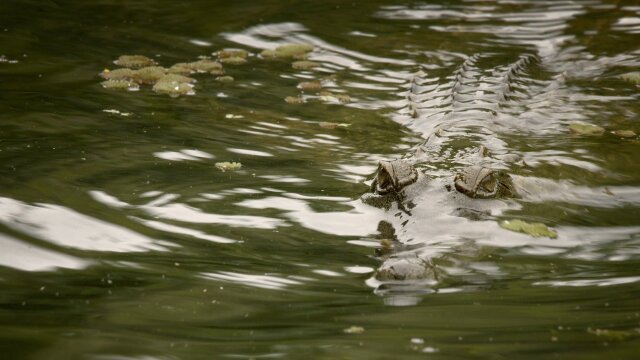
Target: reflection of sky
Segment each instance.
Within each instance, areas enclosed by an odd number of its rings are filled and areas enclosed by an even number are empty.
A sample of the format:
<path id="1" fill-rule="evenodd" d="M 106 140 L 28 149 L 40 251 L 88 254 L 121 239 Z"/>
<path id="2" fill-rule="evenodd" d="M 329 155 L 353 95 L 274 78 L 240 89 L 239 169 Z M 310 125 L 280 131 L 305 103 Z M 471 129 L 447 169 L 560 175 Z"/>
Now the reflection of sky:
<path id="1" fill-rule="evenodd" d="M 158 251 L 166 251 L 169 246 L 176 246 L 167 242 L 153 239 L 123 227 L 76 212 L 71 209 L 57 205 L 41 203 L 32 205 L 8 198 L 0 198 L 0 222 L 8 227 L 39 239 L 44 240 L 60 246 L 91 251 L 136 252 L 153 250 Z"/>
<path id="2" fill-rule="evenodd" d="M 234 272 L 228 272 L 207 273 L 200 274 L 204 277 L 207 278 L 245 285 L 267 289 L 277 290 L 281 290 L 291 285 L 303 284 L 299 281 L 273 275 L 257 275 L 245 274 Z"/>
<path id="3" fill-rule="evenodd" d="M 82 269 L 90 265 L 90 262 L 78 258 L 42 248 L 36 246 L 19 240 L 13 239 L 0 233 L 0 248 L 3 248 L 0 252 L 0 266 L 5 266 L 25 271 L 50 271 L 59 268 L 78 269 Z"/>
<path id="4" fill-rule="evenodd" d="M 348 203 L 355 208 L 349 211 L 331 212 L 315 212 L 305 200 L 281 196 L 272 196 L 261 199 L 252 199 L 239 202 L 237 205 L 255 209 L 277 209 L 285 211 L 285 215 L 290 219 L 309 229 L 328 234 L 343 236 L 365 236 L 375 233 L 380 216 L 380 210 L 363 204 L 358 200 Z"/>

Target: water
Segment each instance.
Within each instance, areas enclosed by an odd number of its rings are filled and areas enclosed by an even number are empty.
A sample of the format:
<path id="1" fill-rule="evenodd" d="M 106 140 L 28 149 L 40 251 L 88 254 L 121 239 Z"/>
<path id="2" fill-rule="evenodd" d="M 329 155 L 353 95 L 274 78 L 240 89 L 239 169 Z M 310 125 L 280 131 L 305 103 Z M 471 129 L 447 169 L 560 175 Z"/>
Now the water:
<path id="1" fill-rule="evenodd" d="M 0 349 L 7 359 L 374 358 L 635 358 L 640 350 L 640 178 L 638 137 L 623 138 L 610 131 L 639 130 L 638 86 L 618 76 L 640 69 L 638 42 L 640 8 L 631 1 L 554 1 L 436 2 L 410 5 L 387 2 L 206 2 L 79 2 L 5 1 L 0 4 L 0 268 Z M 235 81 L 224 85 L 205 75 L 198 76 L 196 95 L 176 98 L 155 94 L 147 87 L 135 93 L 103 89 L 97 74 L 121 54 L 146 54 L 165 66 L 194 59 L 222 48 L 243 48 L 255 54 L 286 42 L 306 42 L 316 45 L 310 59 L 322 65 L 314 71 L 293 70 L 289 61 L 267 61 L 253 55 L 245 65 L 225 66 Z M 407 155 L 442 127 L 447 132 L 441 143 L 427 143 L 432 162 L 421 167 L 432 180 L 415 198 L 411 217 L 396 208 L 386 211 L 361 202 L 378 161 Z M 444 190 L 456 169 L 474 162 L 479 144 L 491 149 L 491 165 L 508 170 L 528 191 L 516 200 L 470 200 Z M 446 275 L 438 282 L 379 283 L 373 273 L 383 262 L 381 239 L 386 233 L 380 222 L 392 224 L 399 244 L 437 263 Z M 305 104 L 287 104 L 284 97 L 300 95 L 296 83 L 321 77 L 330 91 L 350 95 L 349 104 L 305 92 Z M 538 238 L 504 230 L 497 223 L 505 218 L 541 222 L 558 232 L 558 239 Z M 413 76 L 423 70 L 419 118 L 409 116 L 406 97 Z M 532 59 L 510 79 L 505 102 L 493 97 L 502 75 L 522 56 Z M 570 135 L 568 125 L 576 121 L 602 126 L 606 132 L 599 136 Z M 215 162 L 240 161 L 242 170 L 221 173 Z M 528 166 L 502 161 L 505 154 L 517 154 Z M 350 124 L 332 130 L 318 125 L 326 121 Z"/>

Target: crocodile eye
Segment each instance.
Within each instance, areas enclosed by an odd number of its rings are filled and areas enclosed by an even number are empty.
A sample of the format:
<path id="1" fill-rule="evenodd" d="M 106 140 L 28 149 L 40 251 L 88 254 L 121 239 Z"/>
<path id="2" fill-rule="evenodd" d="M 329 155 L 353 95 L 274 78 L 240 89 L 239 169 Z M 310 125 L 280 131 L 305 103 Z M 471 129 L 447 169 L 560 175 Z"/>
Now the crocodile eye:
<path id="1" fill-rule="evenodd" d="M 480 185 L 483 190 L 487 192 L 493 192 L 496 186 L 496 181 L 494 177 L 493 176 L 489 176 L 483 180 Z"/>

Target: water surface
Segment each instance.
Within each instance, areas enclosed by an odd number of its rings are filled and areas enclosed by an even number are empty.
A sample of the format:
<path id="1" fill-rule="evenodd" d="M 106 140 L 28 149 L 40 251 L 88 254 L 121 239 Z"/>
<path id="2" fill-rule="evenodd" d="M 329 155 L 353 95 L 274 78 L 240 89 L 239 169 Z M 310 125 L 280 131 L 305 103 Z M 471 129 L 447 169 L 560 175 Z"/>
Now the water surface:
<path id="1" fill-rule="evenodd" d="M 611 133 L 622 129 L 640 133 L 637 85 L 619 76 L 640 69 L 640 8 L 632 1 L 449 1 L 418 3 L 381 1 L 308 3 L 303 1 L 205 2 L 142 1 L 129 4 L 107 0 L 87 2 L 5 1 L 0 4 L 0 293 L 0 351 L 11 359 L 404 358 L 635 358 L 640 348 L 640 147 L 637 136 L 623 137 Z M 145 54 L 164 66 L 198 59 L 224 47 L 251 51 L 247 64 L 224 66 L 235 82 L 219 83 L 211 76 L 198 76 L 195 95 L 172 98 L 152 92 L 148 86 L 135 93 L 103 89 L 98 74 L 122 54 Z M 429 146 L 432 161 L 421 168 L 432 178 L 426 191 L 416 196 L 413 213 L 381 209 L 361 202 L 378 162 L 405 156 L 441 127 L 447 131 L 444 142 Z M 472 163 L 479 144 L 490 148 L 494 166 L 508 170 L 529 187 L 524 197 L 508 200 L 469 200 L 444 189 L 456 169 Z M 392 224 L 398 244 L 435 260 L 447 275 L 439 282 L 379 283 L 373 275 L 382 262 L 381 240 L 387 233 L 381 224 Z M 287 42 L 306 42 L 316 47 L 309 57 L 321 65 L 313 70 L 295 70 L 288 61 L 266 61 L 256 54 Z M 557 239 L 537 238 L 499 228 L 503 218 L 545 223 L 559 233 Z M 298 82 L 321 78 L 328 91 L 349 96 L 349 103 L 297 89 Z M 419 116 L 412 118 L 406 96 L 416 73 L 422 76 Z M 597 137 L 570 134 L 572 121 L 598 125 L 606 131 Z M 241 170 L 222 172 L 213 165 L 223 161 L 242 162 Z M 302 95 L 304 104 L 287 104 L 285 97 Z M 503 162 L 505 154 L 516 154 L 524 163 Z M 320 126 L 321 121 L 350 124 L 332 129 Z M 481 211 L 480 219 L 459 209 Z"/>

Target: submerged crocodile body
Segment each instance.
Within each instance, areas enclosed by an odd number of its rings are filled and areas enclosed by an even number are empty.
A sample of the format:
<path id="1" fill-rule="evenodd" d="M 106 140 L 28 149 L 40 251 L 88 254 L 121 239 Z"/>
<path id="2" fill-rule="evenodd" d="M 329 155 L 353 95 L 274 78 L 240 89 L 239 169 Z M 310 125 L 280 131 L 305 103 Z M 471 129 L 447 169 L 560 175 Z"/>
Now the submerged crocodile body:
<path id="1" fill-rule="evenodd" d="M 445 84 L 438 83 L 438 79 L 429 79 L 424 71 L 420 71 L 410 78 L 408 89 L 397 113 L 401 122 L 415 124 L 426 136 L 425 141 L 409 154 L 400 159 L 379 162 L 377 171 L 371 185 L 371 192 L 362 196 L 362 200 L 368 204 L 394 210 L 395 225 L 385 227 L 392 230 L 381 233 L 381 238 L 396 250 L 383 254 L 384 261 L 376 273 L 376 278 L 382 281 L 405 280 L 438 280 L 441 272 L 432 260 L 431 252 L 424 250 L 424 241 L 417 251 L 406 245 L 420 235 L 412 234 L 404 237 L 404 241 L 398 240 L 398 232 L 406 232 L 408 222 L 430 221 L 412 213 L 424 202 L 439 201 L 448 195 L 456 198 L 446 200 L 452 214 L 474 221 L 491 212 L 473 203 L 460 200 L 460 195 L 470 199 L 506 199 L 519 196 L 510 173 L 519 156 L 509 153 L 505 142 L 497 136 L 498 129 L 503 128 L 510 112 L 523 100 L 534 102 L 537 95 L 544 94 L 556 79 L 540 86 L 522 85 L 528 71 L 539 62 L 535 56 L 528 55 L 520 56 L 514 63 L 482 70 L 478 64 L 483 60 L 493 60 L 491 55 L 474 55 L 465 60 Z"/>

